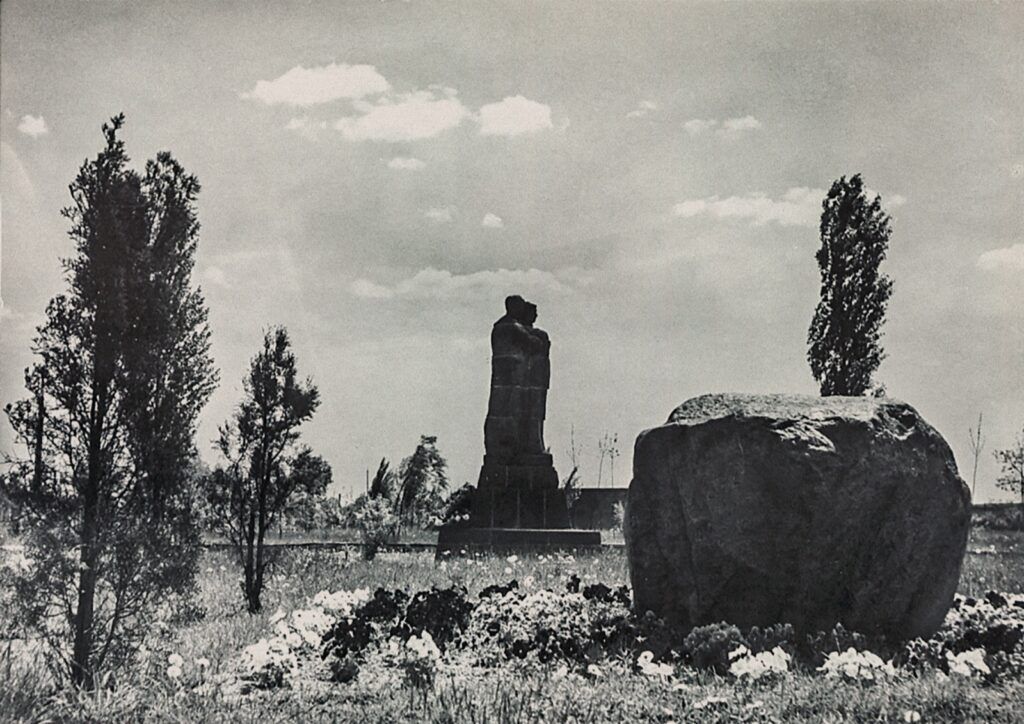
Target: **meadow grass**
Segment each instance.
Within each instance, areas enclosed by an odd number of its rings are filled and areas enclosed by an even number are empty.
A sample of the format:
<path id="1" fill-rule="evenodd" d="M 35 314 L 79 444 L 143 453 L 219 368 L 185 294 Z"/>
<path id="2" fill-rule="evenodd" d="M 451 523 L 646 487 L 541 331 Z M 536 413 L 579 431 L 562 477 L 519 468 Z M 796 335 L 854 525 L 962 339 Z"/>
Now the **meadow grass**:
<path id="1" fill-rule="evenodd" d="M 907 676 L 871 688 L 796 673 L 773 685 L 753 687 L 703 672 L 670 684 L 634 674 L 593 679 L 570 675 L 555 679 L 550 672 L 501 668 L 469 680 L 443 678 L 428 692 L 401 686 L 382 693 L 360 683 L 331 685 L 308 696 L 287 689 L 231 698 L 214 686 L 202 691 L 182 690 L 164 677 L 138 675 L 109 689 L 95 692 L 50 692 L 41 662 L 27 655 L 18 656 L 10 643 L 0 647 L 0 721 L 355 721 L 366 722 L 603 721 L 888 721 L 899 722 L 917 712 L 923 721 L 1024 721 L 1024 684 L 1017 682 L 988 687 L 931 675 Z M 625 550 L 613 548 L 568 559 L 525 554 L 511 562 L 502 556 L 435 561 L 431 551 L 380 554 L 373 562 L 363 561 L 356 550 L 322 551 L 303 549 L 282 552 L 266 587 L 261 614 L 246 614 L 236 565 L 227 551 L 209 551 L 203 557 L 199 582 L 199 602 L 207 611 L 204 619 L 172 630 L 166 646 L 187 660 L 210 659 L 209 677 L 229 672 L 240 649 L 268 634 L 273 613 L 304 607 L 318 591 L 378 587 L 417 590 L 463 584 L 473 596 L 487 585 L 531 576 L 536 587 L 562 588 L 568 575 L 577 574 L 584 583 L 629 584 Z M 991 589 L 1024 593 L 1024 533 L 977 529 L 972 534 L 961 578 L 961 593 L 978 596 Z"/>

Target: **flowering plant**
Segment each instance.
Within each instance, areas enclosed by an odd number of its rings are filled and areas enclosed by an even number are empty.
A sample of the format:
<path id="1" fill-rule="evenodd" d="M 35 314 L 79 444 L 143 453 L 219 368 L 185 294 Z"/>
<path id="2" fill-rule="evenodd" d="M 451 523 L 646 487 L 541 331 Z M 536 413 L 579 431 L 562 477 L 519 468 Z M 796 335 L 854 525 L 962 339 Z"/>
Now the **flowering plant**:
<path id="1" fill-rule="evenodd" d="M 420 636 L 411 636 L 402 649 L 403 655 L 400 665 L 408 683 L 416 688 L 432 687 L 442 655 L 429 632 L 424 631 Z"/>
<path id="2" fill-rule="evenodd" d="M 841 653 L 835 652 L 829 653 L 825 662 L 818 670 L 824 673 L 827 678 L 837 678 L 868 683 L 872 683 L 895 675 L 895 670 L 890 662 L 883 661 L 878 655 L 868 651 L 858 651 L 852 647 Z"/>
<path id="3" fill-rule="evenodd" d="M 790 655 L 781 648 L 777 646 L 770 651 L 765 651 L 755 654 L 742 645 L 729 653 L 730 664 L 729 673 L 738 679 L 754 682 L 769 680 L 785 675 L 788 671 L 791 661 Z"/>
<path id="4" fill-rule="evenodd" d="M 243 650 L 238 666 L 240 678 L 259 689 L 270 689 L 288 685 L 288 680 L 298 667 L 298 660 L 286 641 L 278 636 L 269 639 L 263 638 Z"/>

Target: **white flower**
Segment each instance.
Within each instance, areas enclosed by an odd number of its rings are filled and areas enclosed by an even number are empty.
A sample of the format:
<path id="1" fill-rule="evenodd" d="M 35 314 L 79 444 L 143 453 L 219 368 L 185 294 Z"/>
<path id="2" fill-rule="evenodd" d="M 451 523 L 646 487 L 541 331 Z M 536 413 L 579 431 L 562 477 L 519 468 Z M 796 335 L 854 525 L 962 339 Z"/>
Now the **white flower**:
<path id="1" fill-rule="evenodd" d="M 639 656 L 637 660 L 637 666 L 641 673 L 647 676 L 664 678 L 671 677 L 674 672 L 673 666 L 667 663 L 656 664 L 653 660 L 655 655 L 650 651 L 643 651 Z"/>
<path id="2" fill-rule="evenodd" d="M 826 678 L 845 678 L 850 680 L 871 682 L 884 678 L 895 675 L 895 670 L 890 662 L 885 662 L 875 654 L 869 651 L 859 652 L 852 647 L 843 653 L 831 652 L 819 670 L 825 673 Z"/>
<path id="3" fill-rule="evenodd" d="M 178 667 L 182 667 L 184 662 L 183 659 L 178 653 L 173 653 L 168 656 L 168 662 L 171 666 Z"/>
<path id="4" fill-rule="evenodd" d="M 568 674 L 568 667 L 564 664 L 553 672 L 552 677 L 553 680 L 560 680 L 565 678 Z"/>
<path id="5" fill-rule="evenodd" d="M 507 562 L 512 565 L 515 565 L 518 561 L 519 560 L 517 555 L 511 555 L 506 558 Z"/>
<path id="6" fill-rule="evenodd" d="M 920 713 L 915 710 L 908 710 L 903 713 L 903 720 L 909 724 L 915 724 L 921 721 L 922 718 Z"/>
<path id="7" fill-rule="evenodd" d="M 166 673 L 169 678 L 174 679 L 181 677 L 182 673 L 182 669 L 176 665 L 172 665 L 167 668 Z"/>
<path id="8" fill-rule="evenodd" d="M 200 668 L 204 669 L 209 667 L 210 663 L 209 659 L 205 657 L 201 657 L 194 662 Z"/>
<path id="9" fill-rule="evenodd" d="M 605 676 L 604 672 L 598 665 L 594 664 L 589 664 L 587 668 L 588 674 L 595 678 L 601 678 Z"/>
<path id="10" fill-rule="evenodd" d="M 535 578 L 531 575 L 524 578 L 524 584 L 525 588 L 532 588 L 535 584 Z"/>
<path id="11" fill-rule="evenodd" d="M 991 671 L 984 659 L 985 651 L 979 647 L 955 655 L 950 652 L 945 653 L 950 672 L 968 678 L 980 675 L 989 675 Z"/>
<path id="12" fill-rule="evenodd" d="M 505 567 L 504 570 L 505 575 L 510 575 L 514 572 L 513 571 L 511 567 Z"/>
<path id="13" fill-rule="evenodd" d="M 776 647 L 771 651 L 751 655 L 747 647 L 741 646 L 729 653 L 729 658 L 732 662 L 728 672 L 737 678 L 757 681 L 783 675 L 789 670 L 790 657 L 782 648 Z"/>

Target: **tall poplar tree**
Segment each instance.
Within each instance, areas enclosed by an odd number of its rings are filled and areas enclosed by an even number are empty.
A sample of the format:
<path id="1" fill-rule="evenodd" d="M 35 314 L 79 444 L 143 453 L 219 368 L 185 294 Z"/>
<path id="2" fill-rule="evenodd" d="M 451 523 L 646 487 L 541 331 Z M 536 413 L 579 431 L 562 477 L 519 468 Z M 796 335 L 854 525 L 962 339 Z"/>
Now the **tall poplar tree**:
<path id="1" fill-rule="evenodd" d="M 871 387 L 872 377 L 885 355 L 880 343 L 881 328 L 892 289 L 892 281 L 878 270 L 885 257 L 891 232 L 889 216 L 882 210 L 880 197 L 868 198 L 859 173 L 847 180 L 844 176 L 834 182 L 824 201 L 820 224 L 821 246 L 816 255 L 821 280 L 820 297 L 808 334 L 808 361 L 822 396 L 847 395 L 861 396 Z"/>
<path id="2" fill-rule="evenodd" d="M 32 347 L 40 359 L 25 375 L 30 398 L 6 407 L 8 418 L 29 454 L 6 475 L 5 489 L 25 509 L 30 529 L 26 556 L 36 564 L 18 586 L 26 619 L 48 643 L 54 669 L 84 688 L 94 686 L 98 672 L 120 664 L 141 640 L 156 605 L 169 594 L 188 592 L 193 584 L 199 540 L 192 518 L 193 491 L 188 470 L 195 456 L 194 437 L 198 415 L 215 386 L 205 302 L 191 281 L 199 228 L 195 206 L 200 184 L 166 152 L 147 163 L 144 175 L 129 169 L 124 143 L 117 136 L 125 120 L 121 114 L 102 127 L 106 145 L 94 160 L 84 162 L 70 189 L 72 204 L 62 212 L 70 222 L 74 253 L 64 262 L 68 291 L 51 300 Z"/>

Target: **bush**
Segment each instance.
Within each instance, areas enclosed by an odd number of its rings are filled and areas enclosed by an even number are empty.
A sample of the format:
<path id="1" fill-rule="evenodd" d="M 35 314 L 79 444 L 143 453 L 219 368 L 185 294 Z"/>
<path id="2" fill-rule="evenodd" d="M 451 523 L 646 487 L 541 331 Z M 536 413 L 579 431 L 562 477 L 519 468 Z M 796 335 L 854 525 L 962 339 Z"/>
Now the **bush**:
<path id="1" fill-rule="evenodd" d="M 355 523 L 360 532 L 363 545 L 363 555 L 366 560 L 372 560 L 380 549 L 395 536 L 398 526 L 398 517 L 393 513 L 391 504 L 385 498 L 368 498 L 353 514 Z"/>
<path id="2" fill-rule="evenodd" d="M 692 629 L 683 642 L 683 652 L 693 666 L 703 669 L 712 669 L 720 674 L 726 673 L 730 665 L 729 653 L 742 646 L 746 646 L 746 642 L 739 629 L 734 625 L 721 622 Z"/>

